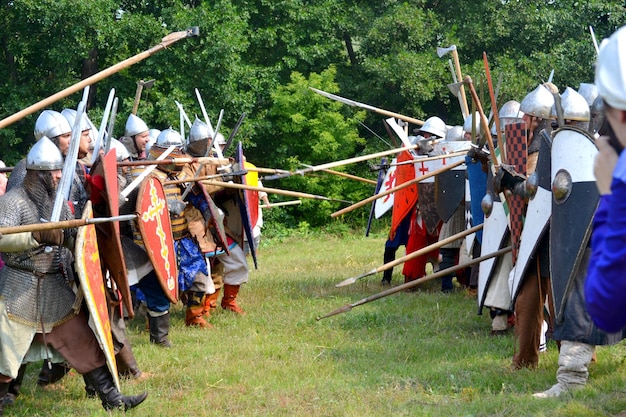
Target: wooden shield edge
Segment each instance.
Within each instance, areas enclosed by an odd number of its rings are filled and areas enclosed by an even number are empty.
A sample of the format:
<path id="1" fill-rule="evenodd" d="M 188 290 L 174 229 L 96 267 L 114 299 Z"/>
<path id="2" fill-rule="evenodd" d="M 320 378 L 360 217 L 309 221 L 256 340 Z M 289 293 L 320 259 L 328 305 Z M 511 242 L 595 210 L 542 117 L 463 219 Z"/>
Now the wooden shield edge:
<path id="1" fill-rule="evenodd" d="M 76 269 L 89 313 L 94 326 L 92 329 L 104 353 L 107 365 L 113 377 L 115 384 L 119 391 L 120 386 L 114 352 L 113 342 L 107 302 L 99 256 L 95 226 L 92 224 L 79 227 L 76 239 L 75 250 L 75 261 Z M 83 213 L 83 219 L 93 217 L 91 204 L 88 200 Z"/>

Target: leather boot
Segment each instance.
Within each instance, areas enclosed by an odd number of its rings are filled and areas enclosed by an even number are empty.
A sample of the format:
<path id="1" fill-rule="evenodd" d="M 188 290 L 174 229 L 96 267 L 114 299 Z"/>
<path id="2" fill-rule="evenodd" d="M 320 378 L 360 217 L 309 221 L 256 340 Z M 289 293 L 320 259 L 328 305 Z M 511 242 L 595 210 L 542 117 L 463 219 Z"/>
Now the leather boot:
<path id="1" fill-rule="evenodd" d="M 221 307 L 226 310 L 228 310 L 241 315 L 247 314 L 238 306 L 236 302 L 236 298 L 238 294 L 240 286 L 238 285 L 234 285 L 224 284 L 224 294 L 221 303 Z"/>
<path id="2" fill-rule="evenodd" d="M 169 311 L 163 315 L 156 317 L 148 316 L 149 320 L 150 334 L 150 340 L 151 342 L 163 347 L 170 348 L 171 344 L 168 338 L 170 323 L 170 315 Z"/>
<path id="3" fill-rule="evenodd" d="M 205 314 L 209 315 L 212 313 L 214 313 L 217 307 L 219 296 L 220 296 L 221 288 L 219 288 L 212 294 L 207 294 L 205 297 L 205 309 L 207 313 Z"/>
<path id="4" fill-rule="evenodd" d="M 10 383 L 0 383 L 0 416 L 4 415 L 3 414 L 3 410 L 5 401 L 9 388 Z"/>
<path id="5" fill-rule="evenodd" d="M 39 374 L 37 384 L 42 387 L 51 384 L 55 383 L 60 380 L 69 372 L 71 368 L 65 363 L 52 363 L 47 359 L 43 362 L 41 370 Z"/>
<path id="6" fill-rule="evenodd" d="M 126 410 L 133 408 L 142 403 L 146 398 L 148 394 L 145 392 L 136 396 L 125 396 L 121 394 L 115 386 L 112 375 L 110 373 L 108 367 L 105 365 L 85 374 L 95 388 L 105 410 L 111 410 L 115 409 Z"/>
<path id="7" fill-rule="evenodd" d="M 186 326 L 197 326 L 203 328 L 210 328 L 213 326 L 207 322 L 203 316 L 204 315 L 205 301 L 206 298 L 204 292 L 189 292 L 188 297 L 185 322 Z"/>
<path id="8" fill-rule="evenodd" d="M 27 366 L 26 364 L 22 364 L 19 369 L 17 377 L 8 383 L 8 390 L 2 402 L 3 402 L 5 406 L 9 406 L 13 404 L 18 396 L 19 396 L 21 387 L 24 377 Z"/>
<path id="9" fill-rule="evenodd" d="M 133 353 L 131 346 L 129 344 L 125 344 L 116 355 L 116 360 L 119 377 L 137 378 L 141 377 L 142 373 L 139 368 Z"/>

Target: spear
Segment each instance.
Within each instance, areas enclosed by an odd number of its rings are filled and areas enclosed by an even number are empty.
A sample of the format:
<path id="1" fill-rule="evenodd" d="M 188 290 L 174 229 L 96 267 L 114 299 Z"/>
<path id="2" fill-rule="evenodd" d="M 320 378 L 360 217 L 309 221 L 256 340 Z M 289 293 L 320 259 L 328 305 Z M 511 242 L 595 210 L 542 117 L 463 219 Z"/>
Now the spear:
<path id="1" fill-rule="evenodd" d="M 299 205 L 303 202 L 300 200 L 291 200 L 293 201 L 288 201 L 275 203 L 271 203 L 268 205 L 261 205 L 258 207 L 263 208 L 269 208 L 285 206 L 294 205 Z"/>
<path id="2" fill-rule="evenodd" d="M 447 154 L 437 155 L 432 156 L 423 158 L 417 158 L 412 161 L 407 161 L 396 163 L 383 163 L 375 165 L 371 165 L 370 168 L 371 171 L 377 171 L 380 169 L 391 167 L 418 163 L 419 162 L 424 162 L 442 159 L 457 157 L 462 156 L 467 154 L 468 150 L 459 151 L 453 152 Z"/>
<path id="3" fill-rule="evenodd" d="M 395 260 L 387 263 L 361 275 L 347 279 L 337 284 L 336 287 L 341 287 L 353 284 L 354 283 L 361 278 L 369 276 L 385 271 L 419 256 L 421 256 L 464 237 L 480 230 L 483 228 L 483 224 L 478 225 L 470 228 L 444 239 L 427 246 Z"/>
<path id="4" fill-rule="evenodd" d="M 444 167 L 424 175 L 403 183 L 402 184 L 377 194 L 345 208 L 331 214 L 330 216 L 334 218 L 368 204 L 376 199 L 380 198 L 416 183 L 417 183 L 447 171 L 465 163 L 465 161 L 461 160 Z M 421 162 L 419 159 L 414 162 Z"/>
<path id="5" fill-rule="evenodd" d="M 327 173 L 355 180 L 362 182 L 376 185 L 377 181 L 361 177 L 346 173 L 328 169 L 324 169 L 320 171 Z M 302 163 L 301 163 L 299 164 L 309 168 L 313 167 L 310 165 Z"/>
<path id="6" fill-rule="evenodd" d="M 264 191 L 269 194 L 274 194 L 285 195 L 300 198 L 305 198 L 329 201 L 334 201 L 351 204 L 351 202 L 343 200 L 330 198 L 322 196 L 306 193 L 287 190 L 272 188 L 239 184 L 230 182 L 224 182 L 208 180 L 203 182 L 203 184 L 227 188 L 256 191 Z M 194 179 L 194 181 L 202 179 L 199 177 Z"/>
<path id="7" fill-rule="evenodd" d="M 336 161 L 292 172 L 288 174 L 278 174 L 269 176 L 262 178 L 263 181 L 280 179 L 295 175 L 303 175 L 310 172 L 314 172 L 358 162 L 398 153 L 418 148 L 417 144 L 409 147 L 398 148 L 390 150 L 362 156 L 351 158 L 344 160 Z"/>
<path id="8" fill-rule="evenodd" d="M 326 318 L 351 311 L 353 308 L 387 296 L 399 292 L 409 289 L 428 281 L 446 276 L 451 273 L 456 271 L 476 264 L 491 258 L 502 255 L 511 251 L 512 247 L 509 246 L 490 254 L 473 259 L 465 263 L 461 264 L 445 269 L 410 282 L 406 283 L 400 285 L 370 296 L 362 299 L 354 303 L 348 304 L 325 315 L 316 318 L 318 321 Z"/>
<path id="9" fill-rule="evenodd" d="M 165 181 L 164 180 L 163 185 L 168 185 L 185 184 L 191 181 L 209 180 L 217 178 L 222 178 L 228 176 L 242 176 L 247 174 L 249 172 L 246 170 L 237 171 L 226 173 L 222 173 L 203 176 L 195 177 L 193 179 L 187 178 L 183 178 L 175 180 Z"/>
<path id="10" fill-rule="evenodd" d="M 85 87 L 95 83 L 116 73 L 134 64 L 143 60 L 182 39 L 199 35 L 199 28 L 196 26 L 183 31 L 175 32 L 169 34 L 163 38 L 159 44 L 149 49 L 97 73 L 61 91 L 26 108 L 4 119 L 0 120 L 0 129 L 6 127 L 19 120 L 45 107 L 49 106 L 59 100 L 81 90 Z"/>
<path id="11" fill-rule="evenodd" d="M 118 167 L 138 166 L 161 165 L 183 165 L 195 162 L 199 162 L 214 165 L 227 165 L 231 162 L 227 159 L 221 159 L 213 157 L 182 157 L 178 158 L 167 158 L 159 160 L 147 160 L 125 161 L 117 162 Z"/>
<path id="12" fill-rule="evenodd" d="M 111 222 L 132 220 L 138 217 L 134 214 L 127 215 L 122 215 L 118 216 L 68 220 L 63 221 L 28 224 L 17 226 L 0 227 L 0 234 L 5 235 L 28 232 L 49 230 L 60 229 L 75 228 L 90 224 L 97 224 Z"/>
<path id="13" fill-rule="evenodd" d="M 336 101 L 338 101 L 348 105 L 358 107 L 388 116 L 393 117 L 421 126 L 424 124 L 424 121 L 400 114 L 382 109 L 378 108 L 333 94 L 311 87 L 308 87 L 313 91 L 321 95 Z"/>

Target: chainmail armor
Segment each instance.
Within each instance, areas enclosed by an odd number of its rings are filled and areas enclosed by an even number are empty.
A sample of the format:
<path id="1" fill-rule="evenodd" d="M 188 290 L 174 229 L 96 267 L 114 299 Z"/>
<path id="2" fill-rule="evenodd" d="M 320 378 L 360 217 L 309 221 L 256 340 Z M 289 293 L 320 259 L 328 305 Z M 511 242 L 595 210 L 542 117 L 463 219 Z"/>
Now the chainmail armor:
<path id="1" fill-rule="evenodd" d="M 45 331 L 50 331 L 54 326 L 64 322 L 76 315 L 80 307 L 81 299 L 73 291 L 74 276 L 72 268 L 73 256 L 68 248 L 61 246 L 40 245 L 36 248 L 20 252 L 10 252 L 2 253 L 6 266 L 0 270 L 0 296 L 6 300 L 7 312 L 11 319 L 36 327 L 41 333 L 42 321 Z M 23 185 L 12 189 L 0 198 L 0 226 L 13 226 L 39 223 L 41 218 L 50 218 L 54 199 L 49 191 L 51 186 L 50 174 L 30 171 L 24 178 Z M 63 208 L 60 221 L 73 218 L 67 205 Z M 65 235 L 69 238 L 71 234 L 68 230 Z"/>

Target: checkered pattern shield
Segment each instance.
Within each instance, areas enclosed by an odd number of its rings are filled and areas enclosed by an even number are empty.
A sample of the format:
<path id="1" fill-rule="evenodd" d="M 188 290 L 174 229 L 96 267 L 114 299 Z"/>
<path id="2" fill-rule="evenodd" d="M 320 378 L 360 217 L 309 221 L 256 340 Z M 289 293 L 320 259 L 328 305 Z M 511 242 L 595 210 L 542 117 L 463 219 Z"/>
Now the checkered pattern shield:
<path id="1" fill-rule="evenodd" d="M 527 146 L 527 137 L 526 126 L 524 122 L 506 124 L 505 129 L 507 164 L 513 166 L 516 172 L 526 175 L 526 164 L 528 155 Z M 509 207 L 511 238 L 513 247 L 512 254 L 514 265 L 517 258 L 520 242 L 520 238 L 523 226 L 523 222 L 526 206 L 525 198 L 517 195 L 512 195 L 507 198 Z"/>

